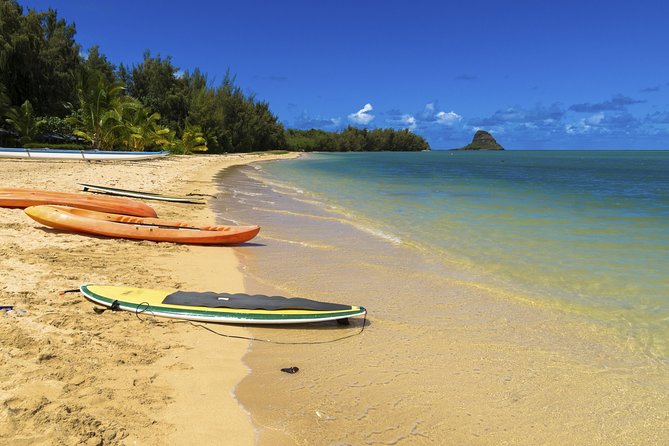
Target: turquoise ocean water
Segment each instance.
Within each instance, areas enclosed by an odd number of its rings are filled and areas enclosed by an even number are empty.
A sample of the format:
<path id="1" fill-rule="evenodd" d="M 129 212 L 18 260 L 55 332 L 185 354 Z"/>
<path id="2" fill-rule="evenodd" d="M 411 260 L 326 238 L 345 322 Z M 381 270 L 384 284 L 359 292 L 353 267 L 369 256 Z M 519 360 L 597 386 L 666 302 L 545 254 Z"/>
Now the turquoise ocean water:
<path id="1" fill-rule="evenodd" d="M 309 193 L 326 205 L 343 213 L 391 243 L 403 243 L 440 258 L 454 267 L 480 274 L 482 279 L 506 294 L 541 304 L 580 313 L 652 340 L 651 351 L 667 354 L 667 327 L 669 323 L 669 151 L 550 151 L 444 152 L 434 151 L 415 153 L 312 154 L 297 160 L 273 163 L 263 167 L 266 174 Z"/>
<path id="2" fill-rule="evenodd" d="M 371 323 L 363 335 L 332 344 L 289 345 L 293 342 L 322 341 L 360 330 L 359 321 L 346 330 L 331 326 L 253 329 L 256 337 L 288 343 L 283 345 L 255 343 L 246 359 L 253 373 L 236 389 L 239 399 L 251 412 L 265 445 L 284 441 L 270 436 L 277 431 L 327 444 L 445 444 L 497 444 L 502 440 L 515 444 L 554 444 L 599 438 L 603 444 L 623 444 L 632 439 L 648 441 L 669 437 L 668 420 L 657 416 L 668 408 L 669 300 L 669 152 L 572 151 L 434 152 L 412 153 L 357 153 L 309 154 L 300 158 L 227 169 L 218 176 L 221 193 L 214 205 L 221 221 L 259 224 L 263 229 L 253 243 L 237 248 L 250 292 L 299 296 L 367 306 Z M 287 379 L 276 369 L 299 365 L 299 377 Z"/>

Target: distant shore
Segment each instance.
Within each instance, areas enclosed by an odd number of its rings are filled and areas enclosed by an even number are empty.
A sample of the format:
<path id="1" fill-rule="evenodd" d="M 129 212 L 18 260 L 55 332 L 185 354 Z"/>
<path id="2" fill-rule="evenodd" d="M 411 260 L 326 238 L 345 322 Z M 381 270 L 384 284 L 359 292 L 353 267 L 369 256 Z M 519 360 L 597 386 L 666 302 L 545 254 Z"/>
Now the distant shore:
<path id="1" fill-rule="evenodd" d="M 59 295 L 59 291 L 76 288 L 83 283 L 102 283 L 146 287 L 244 292 L 243 276 L 232 247 L 202 247 L 90 237 L 52 230 L 29 219 L 20 209 L 0 209 L 0 305 L 13 305 L 15 312 L 0 312 L 0 331 L 3 366 L 0 370 L 0 442 L 18 444 L 213 444 L 224 438 L 231 444 L 253 444 L 255 435 L 251 421 L 232 396 L 233 387 L 248 373 L 241 359 L 247 350 L 249 341 L 219 337 L 187 324 L 175 324 L 166 319 L 140 318 L 127 312 L 95 314 L 93 305 L 77 293 Z M 0 160 L 0 187 L 19 187 L 77 192 L 79 182 L 178 195 L 188 193 L 217 194 L 213 178 L 221 169 L 234 165 L 296 156 L 292 154 L 246 154 L 242 155 L 176 156 L 152 161 L 91 163 L 76 161 L 57 162 L 21 160 Z M 206 206 L 151 202 L 161 217 L 213 224 L 216 215 Z M 249 335 L 245 327 L 219 326 L 221 332 L 241 336 Z"/>

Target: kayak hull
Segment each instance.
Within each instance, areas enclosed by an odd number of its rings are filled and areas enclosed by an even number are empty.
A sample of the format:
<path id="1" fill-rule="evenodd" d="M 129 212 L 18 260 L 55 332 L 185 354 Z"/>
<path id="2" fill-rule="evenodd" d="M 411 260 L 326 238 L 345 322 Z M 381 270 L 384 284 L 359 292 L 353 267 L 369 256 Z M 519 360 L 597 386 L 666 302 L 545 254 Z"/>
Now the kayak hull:
<path id="1" fill-rule="evenodd" d="M 13 188 L 0 188 L 0 207 L 21 208 L 42 205 L 55 205 L 70 206 L 94 211 L 130 215 L 141 217 L 157 217 L 156 210 L 144 203 L 121 197 L 95 197 L 76 193 L 56 192 L 40 190 Z"/>
<path id="2" fill-rule="evenodd" d="M 0 151 L 0 158 L 46 159 L 49 160 L 85 160 L 89 161 L 96 160 L 125 160 L 127 161 L 153 159 L 163 157 L 170 153 L 166 151 L 154 152 L 107 151 L 83 150 L 36 149 L 14 148 L 2 148 Z"/>
<path id="3" fill-rule="evenodd" d="M 204 226 L 156 218 L 145 218 L 99 212 L 64 206 L 33 206 L 25 209 L 25 213 L 39 223 L 58 229 L 81 233 L 118 238 L 192 244 L 218 245 L 239 244 L 244 243 L 255 237 L 261 229 L 257 226 Z"/>

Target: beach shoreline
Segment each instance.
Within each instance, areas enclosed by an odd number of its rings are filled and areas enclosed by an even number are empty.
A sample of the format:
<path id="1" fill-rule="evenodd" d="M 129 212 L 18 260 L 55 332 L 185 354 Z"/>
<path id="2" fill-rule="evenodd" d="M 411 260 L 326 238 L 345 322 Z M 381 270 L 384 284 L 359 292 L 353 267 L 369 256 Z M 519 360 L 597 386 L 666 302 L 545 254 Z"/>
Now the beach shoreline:
<path id="1" fill-rule="evenodd" d="M 667 437 L 666 364 L 628 336 L 621 336 L 610 326 L 589 317 L 527 299 L 510 289 L 492 286 L 484 277 L 414 243 L 382 219 L 355 212 L 360 208 L 341 205 L 349 198 L 375 203 L 391 193 L 388 219 L 401 218 L 393 207 L 409 209 L 405 202 L 416 197 L 401 186 L 373 175 L 347 174 L 345 165 L 361 171 L 360 155 L 327 154 L 303 161 L 261 164 L 227 170 L 218 179 L 231 191 L 224 196 L 226 215 L 241 222 L 258 222 L 264 228 L 256 242 L 266 246 L 261 250 L 246 248 L 237 250 L 244 268 L 247 292 L 296 296 L 365 306 L 370 311 L 365 334 L 333 342 L 338 337 L 354 333 L 360 326 L 354 323 L 349 329 L 323 325 L 280 330 L 269 327 L 250 327 L 255 338 L 270 339 L 276 343 L 254 343 L 245 358 L 252 371 L 237 387 L 237 397 L 251 414 L 258 431 L 258 444 L 566 444 L 588 442 L 607 444 L 661 444 Z M 290 366 L 300 367 L 297 374 L 287 375 L 279 369 Z M 370 155 L 373 163 L 383 164 L 383 155 Z M 364 195 L 366 187 L 380 189 L 379 194 Z M 408 176 L 401 176 L 397 183 L 408 181 Z"/>
<path id="2" fill-rule="evenodd" d="M 234 387 L 249 371 L 242 361 L 250 341 L 220 337 L 192 325 L 119 312 L 93 313 L 93 305 L 76 293 L 59 295 L 59 291 L 78 288 L 81 283 L 104 283 L 143 287 L 244 292 L 243 274 L 233 248 L 192 246 L 91 237 L 52 230 L 29 219 L 20 209 L 0 208 L 0 305 L 12 305 L 16 311 L 1 314 L 0 335 L 0 440 L 14 444 L 172 444 L 220 442 L 223 437 L 231 444 L 253 444 L 255 434 L 250 418 L 234 397 Z M 236 155 L 178 156 L 142 162 L 105 162 L 0 160 L 0 185 L 69 192 L 79 191 L 78 182 L 179 195 L 190 193 L 216 195 L 215 174 L 228 167 L 257 161 L 295 157 L 294 154 L 244 154 Z M 147 201 L 164 218 L 213 224 L 217 216 L 209 206 Z M 249 337 L 245 327 L 224 325 L 216 328 L 223 334 Z"/>
<path id="3" fill-rule="evenodd" d="M 232 221 L 260 224 L 263 229 L 255 243 L 235 248 L 179 245 L 92 237 L 51 230 L 32 221 L 19 209 L 0 209 L 0 305 L 13 305 L 17 311 L 0 315 L 0 443 L 23 444 L 157 445 L 168 444 L 263 444 L 365 443 L 564 444 L 585 439 L 608 444 L 658 444 L 667 437 L 666 366 L 615 340 L 591 324 L 556 311 L 490 294 L 479 281 L 465 282 L 424 261 L 421 255 L 374 233 L 361 231 L 347 218 L 333 218 L 332 208 L 288 184 L 250 180 L 246 176 L 264 170 L 264 162 L 250 168 L 226 168 L 298 155 L 244 155 L 176 157 L 144 162 L 83 163 L 79 162 L 0 161 L 0 185 L 76 192 L 78 182 L 180 195 L 191 193 L 218 195 L 205 206 L 151 202 L 161 217 L 204 223 Z M 364 335 L 329 343 L 360 328 L 360 320 L 345 328 L 325 324 L 314 327 L 252 327 L 209 324 L 219 334 L 279 341 L 275 344 L 220 337 L 193 324 L 126 312 L 96 314 L 80 293 L 57 294 L 85 282 L 150 287 L 292 295 L 366 306 L 371 314 Z M 431 306 L 429 295 L 438 295 L 433 317 L 401 304 L 410 298 L 414 308 Z M 284 374 L 280 369 L 299 366 L 299 374 Z"/>

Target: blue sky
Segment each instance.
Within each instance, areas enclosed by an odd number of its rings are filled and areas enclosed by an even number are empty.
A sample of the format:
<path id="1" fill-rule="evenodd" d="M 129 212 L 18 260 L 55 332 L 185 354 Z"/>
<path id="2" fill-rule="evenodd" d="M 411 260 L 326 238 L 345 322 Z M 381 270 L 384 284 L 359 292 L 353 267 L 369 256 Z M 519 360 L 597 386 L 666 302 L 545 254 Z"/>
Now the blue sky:
<path id="1" fill-rule="evenodd" d="M 272 110 L 287 127 L 335 130 L 348 126 L 409 128 L 427 138 L 433 148 L 451 148 L 466 145 L 478 127 L 490 131 L 508 149 L 669 149 L 669 2 L 657 1 L 442 1 L 260 1 L 52 0 L 19 0 L 22 6 L 42 10 L 53 6 L 62 18 L 77 25 L 77 40 L 85 50 L 95 44 L 115 63 L 139 63 L 145 50 L 168 57 L 183 71 L 199 67 L 218 84 L 228 68 L 236 75 L 237 84 L 270 104 Z"/>

